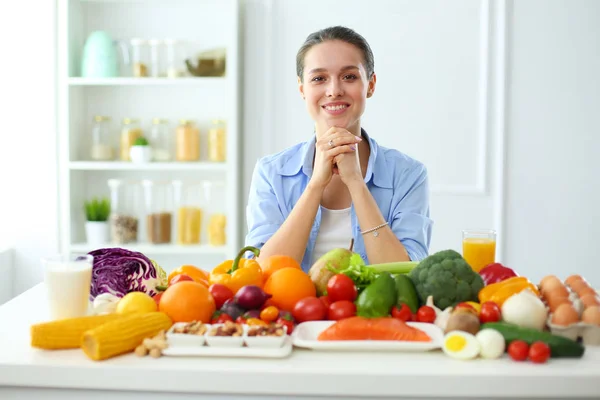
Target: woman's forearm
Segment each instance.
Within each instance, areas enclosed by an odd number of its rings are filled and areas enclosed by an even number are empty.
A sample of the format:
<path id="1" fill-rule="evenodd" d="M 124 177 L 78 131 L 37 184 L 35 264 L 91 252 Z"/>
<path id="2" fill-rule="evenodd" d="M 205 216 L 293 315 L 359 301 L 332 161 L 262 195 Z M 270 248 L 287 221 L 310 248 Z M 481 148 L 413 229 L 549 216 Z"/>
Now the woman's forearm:
<path id="1" fill-rule="evenodd" d="M 370 232 L 363 235 L 367 255 L 370 264 L 384 263 L 398 261 L 409 261 L 410 258 L 404 246 L 396 236 L 388 225 L 377 230 L 377 236 Z M 358 180 L 347 185 L 351 195 L 358 221 L 362 231 L 368 230 L 386 222 L 381 213 L 377 204 L 363 180 Z"/>
<path id="2" fill-rule="evenodd" d="M 262 247 L 258 259 L 264 259 L 273 255 L 287 255 L 293 257 L 299 264 L 302 262 L 312 227 L 320 204 L 323 192 L 322 188 L 309 184 L 301 196 L 289 215 L 281 226 L 276 232 Z"/>

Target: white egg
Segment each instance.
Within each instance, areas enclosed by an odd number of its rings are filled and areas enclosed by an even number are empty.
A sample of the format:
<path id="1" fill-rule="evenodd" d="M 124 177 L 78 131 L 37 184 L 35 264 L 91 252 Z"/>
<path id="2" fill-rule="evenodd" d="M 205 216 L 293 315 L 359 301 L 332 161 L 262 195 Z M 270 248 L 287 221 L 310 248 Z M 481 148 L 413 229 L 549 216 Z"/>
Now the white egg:
<path id="1" fill-rule="evenodd" d="M 444 336 L 442 349 L 444 353 L 453 358 L 464 360 L 476 358 L 479 354 L 480 350 L 480 345 L 475 336 L 467 332 L 461 331 L 451 331 Z"/>
<path id="2" fill-rule="evenodd" d="M 497 331 L 493 329 L 483 329 L 476 334 L 476 338 L 480 345 L 480 354 L 482 358 L 489 359 L 495 359 L 501 357 L 505 350 L 506 343 L 504 337 Z"/>

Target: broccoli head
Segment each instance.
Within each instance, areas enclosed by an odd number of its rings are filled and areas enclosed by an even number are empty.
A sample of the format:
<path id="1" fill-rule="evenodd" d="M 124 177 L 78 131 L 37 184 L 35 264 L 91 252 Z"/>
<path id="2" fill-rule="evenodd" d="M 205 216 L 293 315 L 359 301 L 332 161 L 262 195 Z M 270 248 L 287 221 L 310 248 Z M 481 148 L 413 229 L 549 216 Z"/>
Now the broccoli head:
<path id="1" fill-rule="evenodd" d="M 421 304 L 425 303 L 428 296 L 432 296 L 435 305 L 442 310 L 450 306 L 454 306 L 460 302 L 471 301 L 478 301 L 478 293 L 484 286 L 483 280 L 479 274 L 475 272 L 459 253 L 451 249 L 438 252 L 429 256 L 419 263 L 409 274 L 415 286 Z"/>

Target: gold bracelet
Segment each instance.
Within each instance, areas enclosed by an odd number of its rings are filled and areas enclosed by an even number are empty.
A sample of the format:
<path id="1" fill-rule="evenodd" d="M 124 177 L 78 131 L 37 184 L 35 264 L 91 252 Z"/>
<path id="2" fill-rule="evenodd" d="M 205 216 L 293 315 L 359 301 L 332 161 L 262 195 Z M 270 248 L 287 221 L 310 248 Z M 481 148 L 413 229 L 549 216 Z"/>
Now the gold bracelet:
<path id="1" fill-rule="evenodd" d="M 382 224 L 375 227 L 361 232 L 363 235 L 374 231 L 373 236 L 377 237 L 380 234 L 376 231 L 379 229 L 389 224 L 386 222 Z"/>

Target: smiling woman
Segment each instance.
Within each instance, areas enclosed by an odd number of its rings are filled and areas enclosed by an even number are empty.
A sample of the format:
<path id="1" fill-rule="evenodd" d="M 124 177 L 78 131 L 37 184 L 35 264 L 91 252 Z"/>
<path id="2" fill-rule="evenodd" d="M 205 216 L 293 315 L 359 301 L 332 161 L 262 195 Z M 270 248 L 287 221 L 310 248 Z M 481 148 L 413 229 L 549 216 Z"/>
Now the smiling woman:
<path id="1" fill-rule="evenodd" d="M 427 171 L 424 165 L 397 150 L 382 147 L 361 127 L 361 119 L 368 99 L 374 95 L 376 84 L 373 53 L 368 43 L 361 35 L 346 27 L 335 26 L 310 34 L 298 52 L 296 62 L 298 90 L 305 102 L 309 116 L 314 121 L 315 131 L 309 140 L 259 160 L 254 170 L 247 208 L 248 233 L 245 244 L 261 248 L 260 259 L 276 254 L 290 256 L 297 260 L 305 272 L 321 256 L 333 248 L 346 247 L 354 240 L 354 250 L 369 264 L 422 259 L 428 255 L 432 223 L 429 214 L 429 192 Z"/>

